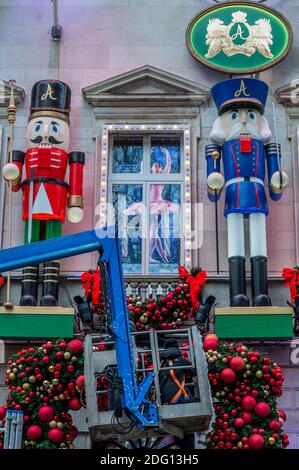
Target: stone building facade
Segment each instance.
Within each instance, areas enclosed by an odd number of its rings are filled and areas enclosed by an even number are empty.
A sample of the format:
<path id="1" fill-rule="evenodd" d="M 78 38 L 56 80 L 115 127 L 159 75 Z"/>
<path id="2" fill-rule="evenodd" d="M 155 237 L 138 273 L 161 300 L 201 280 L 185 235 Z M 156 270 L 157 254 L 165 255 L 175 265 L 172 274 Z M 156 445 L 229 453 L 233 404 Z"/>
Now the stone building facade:
<path id="1" fill-rule="evenodd" d="M 84 151 L 86 155 L 84 183 L 85 217 L 77 226 L 65 222 L 63 234 L 92 229 L 97 222 L 103 177 L 103 138 L 110 127 L 135 134 L 137 126 L 141 130 L 175 129 L 182 125 L 190 130 L 191 204 L 202 204 L 203 238 L 201 247 L 190 252 L 190 261 L 181 258 L 181 263 L 206 268 L 209 277 L 205 290 L 209 293 L 217 293 L 217 300 L 221 306 L 228 306 L 228 277 L 226 228 L 225 219 L 219 215 L 220 275 L 216 272 L 214 207 L 207 199 L 204 147 L 209 141 L 209 133 L 217 112 L 210 99 L 210 87 L 218 81 L 227 78 L 225 74 L 211 70 L 197 62 L 190 55 L 185 44 L 185 30 L 190 19 L 200 9 L 210 6 L 214 2 L 206 0 L 58 0 L 59 22 L 63 28 L 61 41 L 53 41 L 51 35 L 53 4 L 48 0 L 0 0 L 0 76 L 4 93 L 9 79 L 16 79 L 17 113 L 14 140 L 14 149 L 24 150 L 31 89 L 35 82 L 44 78 L 60 79 L 68 83 L 72 90 L 71 131 L 71 149 Z M 296 88 L 299 83 L 299 0 L 268 0 L 267 5 L 275 7 L 289 19 L 295 34 L 293 49 L 285 60 L 271 69 L 258 75 L 271 86 L 266 113 L 269 121 L 273 120 L 272 101 L 276 103 L 276 115 L 279 141 L 282 146 L 282 164 L 289 177 L 289 185 L 278 205 L 270 202 L 270 214 L 267 221 L 269 261 L 270 295 L 274 305 L 285 305 L 288 298 L 288 290 L 284 288 L 280 270 L 285 266 L 299 265 L 299 92 Z M 268 344 L 271 353 L 284 368 L 285 378 L 285 392 L 280 401 L 288 416 L 286 429 L 290 436 L 291 447 L 299 449 L 299 356 L 292 361 L 290 344 Z M 63 261 L 62 268 L 66 285 L 71 294 L 77 293 L 80 288 L 79 276 L 83 271 L 95 266 L 95 255 L 89 254 Z M 0 105 L 0 152 L 2 166 L 7 159 L 8 129 L 6 118 L 7 101 L 3 93 Z M 13 198 L 13 245 L 23 244 L 23 223 L 21 219 L 21 194 L 15 194 Z M 7 247 L 7 194 L 4 183 L 0 179 L 0 249 Z M 8 354 L 18 346 L 1 342 L 0 357 L 2 371 Z M 20 272 L 13 275 L 13 301 L 18 302 L 20 287 Z M 85 418 L 80 416 L 81 446 L 88 446 Z M 61 305 L 68 305 L 65 290 L 61 288 Z M 160 279 L 171 282 L 172 275 L 161 274 Z M 141 278 L 146 282 L 157 276 L 144 274 Z M 223 197 L 219 205 L 219 214 L 223 208 Z M 193 208 L 193 222 L 198 215 Z M 135 276 L 127 276 L 127 283 Z M 112 184 L 108 177 L 108 188 Z"/>

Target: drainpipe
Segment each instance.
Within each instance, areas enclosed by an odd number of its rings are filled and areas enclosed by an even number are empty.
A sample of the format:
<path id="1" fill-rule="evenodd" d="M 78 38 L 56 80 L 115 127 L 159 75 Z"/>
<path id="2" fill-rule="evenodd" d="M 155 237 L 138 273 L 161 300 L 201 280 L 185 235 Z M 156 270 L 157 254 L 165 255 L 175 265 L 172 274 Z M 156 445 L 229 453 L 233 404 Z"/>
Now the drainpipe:
<path id="1" fill-rule="evenodd" d="M 53 25 L 51 29 L 51 34 L 53 42 L 54 41 L 60 41 L 62 33 L 62 27 L 63 26 L 59 25 L 58 18 L 58 0 L 51 0 L 51 1 L 53 5 Z"/>

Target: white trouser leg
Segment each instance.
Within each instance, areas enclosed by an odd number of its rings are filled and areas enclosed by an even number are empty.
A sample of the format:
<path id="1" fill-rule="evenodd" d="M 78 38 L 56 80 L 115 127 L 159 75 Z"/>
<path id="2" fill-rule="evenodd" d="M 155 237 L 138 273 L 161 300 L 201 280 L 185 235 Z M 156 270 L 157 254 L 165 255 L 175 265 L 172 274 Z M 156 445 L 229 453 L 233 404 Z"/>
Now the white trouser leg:
<path id="1" fill-rule="evenodd" d="M 238 256 L 245 257 L 245 252 L 244 229 L 244 225 L 243 214 L 237 213 L 232 213 L 227 216 L 228 240 L 228 259 L 234 256 Z"/>
<path id="2" fill-rule="evenodd" d="M 249 215 L 249 223 L 250 245 L 250 257 L 262 256 L 267 257 L 267 252 L 266 229 L 266 218 L 265 214 L 261 213 L 253 213 Z"/>

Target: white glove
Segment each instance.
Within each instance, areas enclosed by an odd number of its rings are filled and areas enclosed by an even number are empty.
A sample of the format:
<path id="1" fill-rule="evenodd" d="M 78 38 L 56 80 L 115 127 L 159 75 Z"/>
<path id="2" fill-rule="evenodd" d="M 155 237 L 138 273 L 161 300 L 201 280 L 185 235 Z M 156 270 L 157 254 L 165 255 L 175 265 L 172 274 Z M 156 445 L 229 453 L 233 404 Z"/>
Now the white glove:
<path id="1" fill-rule="evenodd" d="M 74 223 L 78 223 L 82 221 L 84 214 L 83 209 L 82 209 L 79 207 L 69 207 L 67 211 L 67 218 L 69 222 Z"/>
<path id="2" fill-rule="evenodd" d="M 20 172 L 18 166 L 14 163 L 8 163 L 6 164 L 5 164 L 2 170 L 2 175 L 5 180 L 9 182 L 9 181 L 13 181 L 17 180 L 20 176 Z"/>
<path id="3" fill-rule="evenodd" d="M 288 176 L 284 171 L 278 172 L 280 171 L 277 171 L 273 173 L 273 174 L 270 181 L 270 186 L 273 190 L 274 191 L 278 191 L 283 190 L 287 187 L 288 183 Z"/>
<path id="4" fill-rule="evenodd" d="M 208 176 L 207 181 L 208 187 L 210 190 L 214 190 L 218 191 L 222 190 L 222 189 L 224 185 L 224 178 L 222 174 L 217 172 L 213 172 Z"/>

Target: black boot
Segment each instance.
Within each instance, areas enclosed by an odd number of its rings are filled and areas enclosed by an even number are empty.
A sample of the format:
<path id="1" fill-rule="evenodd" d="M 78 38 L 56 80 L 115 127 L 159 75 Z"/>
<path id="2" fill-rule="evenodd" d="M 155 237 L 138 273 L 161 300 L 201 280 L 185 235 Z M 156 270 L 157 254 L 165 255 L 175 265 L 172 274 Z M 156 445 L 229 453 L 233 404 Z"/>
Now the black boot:
<path id="1" fill-rule="evenodd" d="M 267 269 L 267 258 L 263 256 L 257 256 L 251 258 L 251 273 L 252 295 L 252 306 L 271 306 L 271 300 L 268 294 Z"/>
<path id="2" fill-rule="evenodd" d="M 29 266 L 23 269 L 22 288 L 21 293 L 20 306 L 37 306 L 38 286 L 38 266 Z"/>
<path id="3" fill-rule="evenodd" d="M 58 302 L 59 277 L 60 264 L 57 262 L 48 262 L 44 264 L 43 271 L 43 287 L 42 296 L 40 304 L 42 306 L 57 306 Z"/>
<path id="4" fill-rule="evenodd" d="M 243 306 L 249 306 L 249 300 L 246 294 L 246 283 L 245 262 L 245 258 L 240 256 L 235 256 L 228 259 L 229 263 L 230 292 L 230 303 L 232 307 Z"/>

